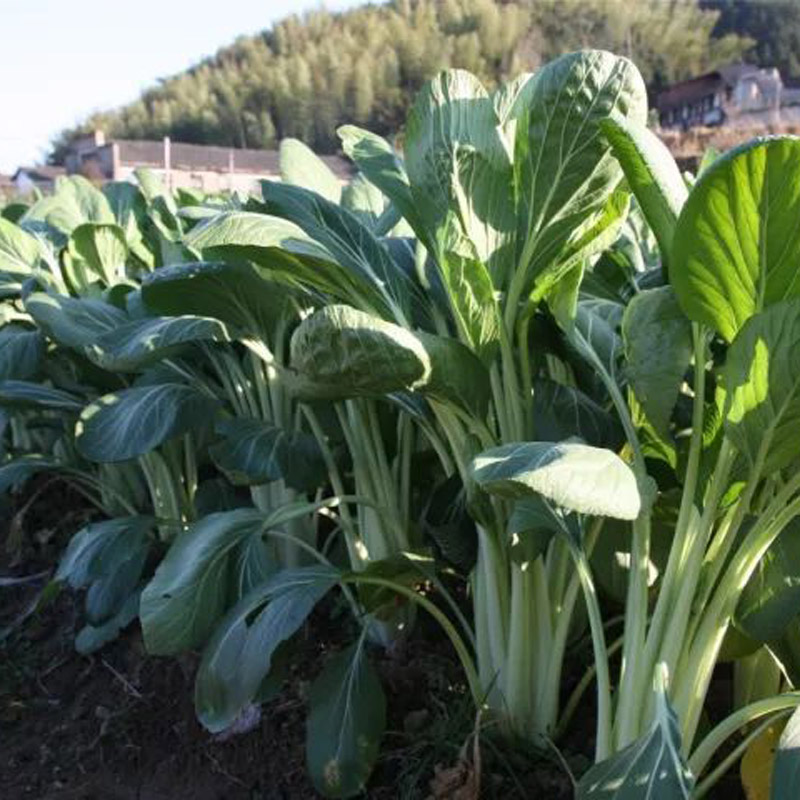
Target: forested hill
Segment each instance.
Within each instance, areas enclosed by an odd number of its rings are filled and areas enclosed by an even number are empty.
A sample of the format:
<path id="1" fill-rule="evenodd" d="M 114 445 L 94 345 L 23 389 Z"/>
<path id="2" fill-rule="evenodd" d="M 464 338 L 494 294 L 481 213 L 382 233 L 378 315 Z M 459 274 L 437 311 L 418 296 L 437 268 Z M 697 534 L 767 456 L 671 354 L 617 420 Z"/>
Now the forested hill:
<path id="1" fill-rule="evenodd" d="M 154 139 L 168 135 L 178 141 L 269 149 L 284 136 L 298 137 L 322 153 L 337 150 L 336 127 L 352 121 L 381 133 L 397 131 L 414 94 L 423 82 L 442 67 L 466 67 L 491 85 L 506 76 L 532 69 L 556 55 L 585 46 L 603 47 L 633 57 L 652 89 L 743 56 L 754 44 L 746 38 L 748 15 L 740 13 L 742 3 L 712 0 L 395 0 L 384 5 L 369 5 L 339 14 L 320 11 L 286 19 L 258 35 L 244 37 L 187 71 L 163 81 L 130 105 L 88 118 L 79 129 L 62 132 L 54 146 L 52 159 L 57 162 L 64 142 L 77 133 L 99 127 L 116 138 Z M 757 20 L 761 28 L 769 27 L 762 14 Z M 771 51 L 755 53 L 771 58 Z"/>

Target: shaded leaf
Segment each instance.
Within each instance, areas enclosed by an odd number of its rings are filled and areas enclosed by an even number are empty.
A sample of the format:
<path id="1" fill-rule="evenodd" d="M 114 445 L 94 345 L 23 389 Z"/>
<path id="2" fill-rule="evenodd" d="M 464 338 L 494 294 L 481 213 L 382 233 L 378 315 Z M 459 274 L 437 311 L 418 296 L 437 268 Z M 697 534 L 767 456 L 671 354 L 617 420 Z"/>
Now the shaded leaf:
<path id="1" fill-rule="evenodd" d="M 82 298 L 78 299 L 50 293 L 37 292 L 28 296 L 25 301 L 25 308 L 44 332 L 58 343 L 75 348 L 81 348 L 92 343 L 103 334 L 116 328 L 128 320 L 127 315 L 115 306 L 98 300 Z"/>
<path id="2" fill-rule="evenodd" d="M 106 622 L 119 613 L 140 581 L 150 546 L 148 535 L 153 526 L 152 518 L 144 516 L 133 516 L 89 524 L 73 536 L 60 562 L 55 578 L 68 583 L 74 589 L 87 589 L 86 610 L 90 623 L 96 627 Z"/>
<path id="3" fill-rule="evenodd" d="M 84 409 L 76 425 L 76 444 L 82 455 L 91 461 L 104 462 L 124 461 L 144 454 L 170 439 L 191 430 L 198 430 L 211 426 L 219 402 L 189 386 L 172 383 L 160 383 L 125 389 L 99 398 Z"/>
<path id="4" fill-rule="evenodd" d="M 280 428 L 257 419 L 236 419 L 218 422 L 217 431 L 223 439 L 211 447 L 209 452 L 218 468 L 222 470 L 235 485 L 255 485 L 283 479 L 288 486 L 299 491 L 307 491 L 318 487 L 326 478 L 327 472 L 318 444 L 313 436 L 297 431 L 287 432 Z"/>
<path id="5" fill-rule="evenodd" d="M 248 538 L 260 534 L 264 524 L 264 513 L 254 509 L 239 509 L 207 516 L 178 535 L 142 594 L 140 614 L 145 644 L 149 652 L 158 655 L 174 654 L 203 644 L 227 609 L 239 599 L 234 590 L 238 584 L 233 573 L 237 548 Z"/>
<path id="6" fill-rule="evenodd" d="M 386 723 L 386 701 L 379 679 L 367 657 L 365 638 L 363 634 L 357 643 L 328 659 L 322 671 L 312 685 L 309 695 L 310 714 L 307 721 L 306 750 L 308 767 L 316 789 L 326 797 L 351 797 L 363 789 L 377 758 L 380 742 Z"/>
<path id="7" fill-rule="evenodd" d="M 771 789 L 770 800 L 790 800 L 797 794 L 797 788 L 800 783 L 800 709 L 795 711 L 789 719 L 780 737 L 775 755 L 771 781 Z"/>
<path id="8" fill-rule="evenodd" d="M 133 320 L 103 334 L 93 344 L 87 345 L 84 352 L 95 364 L 108 371 L 136 371 L 157 361 L 173 356 L 181 351 L 182 346 L 201 341 L 229 341 L 228 332 L 221 322 L 212 318 L 186 315 L 178 317 L 162 317 Z"/>
<path id="9" fill-rule="evenodd" d="M 252 590 L 220 622 L 205 649 L 195 682 L 195 707 L 201 723 L 212 732 L 218 732 L 228 727 L 248 704 L 255 699 L 271 669 L 273 656 L 279 646 L 297 632 L 321 598 L 338 582 L 339 572 L 334 568 L 317 565 L 281 572 Z"/>
<path id="10" fill-rule="evenodd" d="M 626 359 L 626 375 L 644 414 L 657 433 L 666 437 L 673 410 L 678 399 L 680 388 L 692 357 L 692 338 L 691 325 L 681 309 L 671 287 L 661 287 L 638 293 L 627 306 L 622 321 L 622 330 Z"/>

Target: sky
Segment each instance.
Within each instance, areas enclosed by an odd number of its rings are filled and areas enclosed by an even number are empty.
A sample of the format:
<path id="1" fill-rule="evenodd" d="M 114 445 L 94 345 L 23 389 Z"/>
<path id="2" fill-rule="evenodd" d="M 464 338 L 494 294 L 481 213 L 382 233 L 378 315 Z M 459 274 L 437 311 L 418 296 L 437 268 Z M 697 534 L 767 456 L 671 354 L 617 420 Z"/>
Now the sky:
<path id="1" fill-rule="evenodd" d="M 321 7 L 336 11 L 358 4 L 356 0 L 177 0 L 0 0 L 0 173 L 12 173 L 19 166 L 44 161 L 51 137 L 97 110 L 114 107 L 135 99 L 143 88 L 188 67 L 242 35 L 260 31 L 289 14 Z"/>

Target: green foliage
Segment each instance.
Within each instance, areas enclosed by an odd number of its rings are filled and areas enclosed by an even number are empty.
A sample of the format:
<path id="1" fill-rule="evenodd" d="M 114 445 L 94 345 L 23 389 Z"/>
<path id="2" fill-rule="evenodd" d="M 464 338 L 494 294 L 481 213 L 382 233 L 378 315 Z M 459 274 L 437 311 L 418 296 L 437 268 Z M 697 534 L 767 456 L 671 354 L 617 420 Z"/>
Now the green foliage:
<path id="1" fill-rule="evenodd" d="M 464 687 L 496 730 L 535 744 L 562 735 L 588 684 L 596 688 L 595 766 L 580 780 L 578 797 L 663 798 L 704 796 L 742 747 L 706 772 L 716 752 L 739 728 L 797 705 L 796 692 L 743 706 L 695 741 L 717 661 L 735 658 L 731 630 L 780 661 L 787 681 L 798 680 L 797 560 L 800 309 L 795 278 L 798 255 L 798 141 L 788 137 L 761 139 L 716 160 L 687 190 L 671 156 L 646 132 L 646 86 L 632 61 L 598 49 L 570 53 L 498 87 L 483 62 L 468 3 L 418 1 L 314 19 L 322 31 L 357 20 L 412 18 L 434 38 L 441 19 L 475 70 L 445 70 L 424 85 L 408 113 L 403 160 L 386 139 L 349 124 L 338 132 L 361 175 L 341 187 L 309 148 L 294 140 L 283 147 L 283 182 L 264 182 L 260 197 L 214 197 L 171 191 L 153 174 L 142 172 L 132 187 L 67 180 L 0 228 L 0 490 L 12 489 L 39 471 L 75 481 L 102 519 L 74 536 L 57 575 L 86 593 L 86 624 L 75 644 L 90 653 L 139 614 L 148 651 L 166 656 L 205 647 L 195 686 L 196 711 L 206 728 L 222 732 L 275 691 L 311 612 L 335 625 L 336 651 L 322 659 L 309 694 L 307 762 L 315 787 L 327 797 L 365 792 L 386 722 L 386 702 L 369 651 L 397 647 L 423 611 L 439 625 L 464 669 Z M 263 42 L 293 64 L 280 80 L 312 86 L 321 78 L 305 64 L 298 43 L 310 28 L 286 23 Z M 594 662 L 562 710 L 564 660 L 588 637 Z M 355 119 L 370 119 L 379 74 L 358 66 L 359 86 L 350 88 Z M 249 94 L 216 87 L 241 137 Z M 650 5 L 628 6 L 622 30 L 632 50 Z M 689 39 L 699 41 L 713 18 L 677 1 L 668 11 L 697 23 Z M 548 14 L 577 13 L 578 2 L 543 2 L 529 8 L 537 26 Z M 593 6 L 598 37 L 623 5 L 606 0 Z M 286 98 L 299 125 L 309 96 L 294 85 Z M 521 4 L 485 5 L 488 16 L 507 25 Z M 794 771 L 792 733 L 777 760 L 776 775 Z M 445 50 L 418 49 L 416 59 L 447 62 Z M 322 599 L 335 587 L 343 600 L 334 614 Z M 604 616 L 621 602 L 623 625 Z M 503 28 L 491 46 L 519 32 Z"/>
<path id="2" fill-rule="evenodd" d="M 327 797 L 350 797 L 362 791 L 376 759 L 381 737 L 385 726 L 386 702 L 378 676 L 368 659 L 364 636 L 358 642 L 332 657 L 312 685 L 309 696 L 310 712 L 307 728 L 307 757 L 310 774 L 317 789 Z"/>
<path id="3" fill-rule="evenodd" d="M 749 2 L 745 0 L 700 0 L 700 7 L 719 14 L 714 30 L 715 36 L 723 36 L 731 34 L 749 38 L 752 42 L 746 56 L 764 67 L 777 67 L 784 79 L 797 79 L 800 75 L 800 6 L 793 0 L 770 0 L 766 2 Z"/>
<path id="4" fill-rule="evenodd" d="M 753 314 L 778 301 L 796 297 L 800 291 L 795 279 L 795 265 L 800 253 L 800 232 L 796 223 L 800 202 L 800 190 L 789 178 L 800 168 L 800 139 L 786 136 L 752 141 L 716 160 L 700 177 L 682 211 L 675 230 L 669 277 L 687 316 L 708 326 L 730 341 Z"/>
<path id="5" fill-rule="evenodd" d="M 272 659 L 280 645 L 297 632 L 320 599 L 337 583 L 339 572 L 323 565 L 284 571 L 252 589 L 223 619 L 205 649 L 195 685 L 195 702 L 199 719 L 211 731 L 221 731 L 230 726 L 248 703 L 252 702 L 270 671 Z"/>

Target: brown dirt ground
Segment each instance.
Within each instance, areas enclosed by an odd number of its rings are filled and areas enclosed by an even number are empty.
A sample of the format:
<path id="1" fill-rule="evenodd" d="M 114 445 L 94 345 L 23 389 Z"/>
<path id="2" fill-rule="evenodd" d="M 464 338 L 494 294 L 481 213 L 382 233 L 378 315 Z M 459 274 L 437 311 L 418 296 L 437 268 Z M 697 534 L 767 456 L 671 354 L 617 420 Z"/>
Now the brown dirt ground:
<path id="1" fill-rule="evenodd" d="M 264 706 L 260 723 L 248 733 L 218 742 L 196 722 L 192 704 L 192 685 L 197 656 L 173 659 L 147 657 L 137 625 L 94 656 L 84 658 L 73 650 L 73 634 L 80 624 L 81 598 L 64 591 L 0 643 L 0 797 L 4 800 L 279 800 L 316 797 L 304 768 L 305 692 L 320 665 L 323 651 L 339 646 L 328 608 L 320 610 L 305 631 L 302 648 L 279 697 Z M 477 752 L 473 745 L 474 716 L 465 695 L 461 673 L 446 643 L 423 621 L 403 654 L 378 661 L 388 700 L 388 725 L 380 760 L 364 796 L 378 800 L 412 799 L 471 800 L 481 797 L 566 799 L 571 796 L 570 781 L 560 765 L 497 745 L 486 733 Z M 0 526 L 0 575 L 31 575 L 51 569 L 70 534 L 90 517 L 82 502 L 61 485 L 35 485 L 12 505 Z M 18 587 L 0 587 L 0 630 L 30 605 L 47 579 Z M 43 489 L 21 520 L 17 513 L 36 489 Z M 7 543 L 16 536 L 20 542 L 9 554 Z M 480 768 L 480 790 L 476 789 L 476 762 Z"/>

